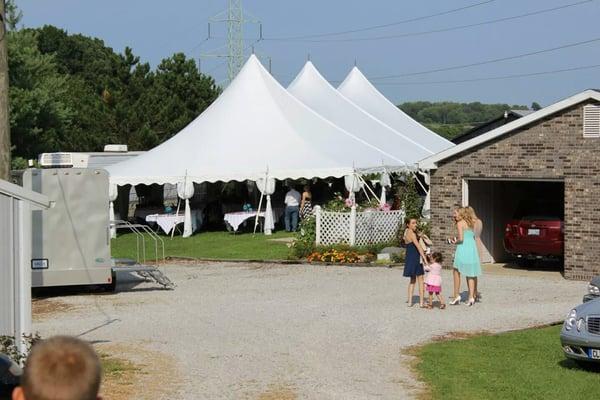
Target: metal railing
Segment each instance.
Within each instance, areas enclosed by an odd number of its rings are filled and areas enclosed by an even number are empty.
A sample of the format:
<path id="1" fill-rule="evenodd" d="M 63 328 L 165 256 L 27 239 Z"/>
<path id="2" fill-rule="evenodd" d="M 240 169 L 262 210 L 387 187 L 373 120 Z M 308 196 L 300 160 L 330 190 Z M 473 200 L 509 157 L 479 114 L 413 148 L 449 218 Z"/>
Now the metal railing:
<path id="1" fill-rule="evenodd" d="M 154 250 L 155 262 L 158 267 L 160 264 L 160 260 L 164 261 L 165 257 L 165 247 L 163 239 L 147 225 L 139 224 L 133 224 L 127 221 L 120 220 L 109 221 L 109 228 L 120 229 L 128 229 L 136 235 L 136 260 L 138 264 L 146 263 L 147 259 L 146 252 L 146 233 L 154 241 Z"/>

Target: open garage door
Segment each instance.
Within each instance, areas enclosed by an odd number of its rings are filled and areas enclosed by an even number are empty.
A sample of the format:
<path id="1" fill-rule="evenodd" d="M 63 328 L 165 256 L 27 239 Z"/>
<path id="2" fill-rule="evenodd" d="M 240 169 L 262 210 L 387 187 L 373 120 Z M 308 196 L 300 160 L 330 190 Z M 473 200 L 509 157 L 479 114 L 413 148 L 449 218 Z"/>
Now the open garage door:
<path id="1" fill-rule="evenodd" d="M 505 230 L 514 218 L 535 218 L 538 224 L 543 226 L 541 230 L 535 225 L 529 225 L 513 223 L 509 228 L 522 235 L 523 240 L 531 239 L 525 246 L 535 252 L 545 252 L 543 239 L 556 240 L 557 236 L 562 236 L 562 226 L 560 222 L 551 226 L 554 220 L 564 221 L 564 182 L 560 181 L 487 180 L 471 179 L 465 181 L 465 202 L 474 208 L 485 226 L 482 235 L 483 248 L 481 252 L 482 262 L 510 262 L 515 258 L 506 251 L 504 243 Z M 549 225 L 549 229 L 545 229 L 545 225 Z"/>

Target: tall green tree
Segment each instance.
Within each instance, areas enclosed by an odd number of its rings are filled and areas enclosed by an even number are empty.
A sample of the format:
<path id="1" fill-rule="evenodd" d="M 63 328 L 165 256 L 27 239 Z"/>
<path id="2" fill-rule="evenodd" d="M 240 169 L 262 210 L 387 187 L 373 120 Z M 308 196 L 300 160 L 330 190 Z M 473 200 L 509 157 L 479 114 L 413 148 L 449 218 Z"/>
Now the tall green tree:
<path id="1" fill-rule="evenodd" d="M 35 31 L 28 30 L 12 31 L 8 34 L 10 119 L 13 154 L 25 158 L 34 157 L 40 152 L 60 150 L 65 144 L 65 132 L 69 131 L 74 112 L 62 99 L 68 94 L 69 88 L 67 77 L 59 74 L 55 58 L 51 55 L 41 53 L 37 47 L 37 35 Z"/>
<path id="2" fill-rule="evenodd" d="M 195 61 L 187 58 L 183 53 L 177 53 L 171 57 L 163 60 L 158 66 L 156 71 L 153 75 L 153 81 L 152 90 L 148 95 L 146 106 L 154 111 L 151 115 L 150 124 L 161 142 L 171 137 L 187 125 L 214 101 L 219 94 L 219 90 L 212 78 L 202 74 L 198 71 Z"/>

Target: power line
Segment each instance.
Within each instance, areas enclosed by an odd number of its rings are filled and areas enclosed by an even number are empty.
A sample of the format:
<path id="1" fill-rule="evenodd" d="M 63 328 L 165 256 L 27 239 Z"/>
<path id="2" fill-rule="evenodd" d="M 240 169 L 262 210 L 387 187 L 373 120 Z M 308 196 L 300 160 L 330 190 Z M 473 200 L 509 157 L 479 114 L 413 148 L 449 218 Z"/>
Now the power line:
<path id="1" fill-rule="evenodd" d="M 582 41 L 563 45 L 551 48 L 544 49 L 516 55 L 486 60 L 478 62 L 434 69 L 424 71 L 392 75 L 373 77 L 370 79 L 377 80 L 381 80 L 401 77 L 421 75 L 438 72 L 454 70 L 483 65 L 510 60 L 517 59 L 539 54 L 551 52 L 564 49 L 588 44 L 600 41 L 600 37 Z"/>
<path id="2" fill-rule="evenodd" d="M 488 81 L 510 79 L 554 74 L 591 69 L 600 68 L 600 64 L 593 64 L 595 65 L 578 66 L 569 68 L 546 71 L 508 75 L 468 79 L 448 80 L 416 82 L 374 82 L 375 85 L 417 85 L 440 84 L 462 83 L 473 82 Z"/>
<path id="3" fill-rule="evenodd" d="M 577 2 L 568 4 L 561 6 L 539 10 L 517 15 L 484 21 L 481 22 L 438 29 L 399 34 L 358 38 L 353 38 L 311 39 L 301 39 L 273 38 L 265 37 L 264 41 L 278 41 L 322 43 L 327 42 L 353 42 L 372 41 L 410 37 L 419 36 L 430 34 L 447 32 L 503 22 L 519 19 L 564 9 L 590 3 L 597 0 L 584 0 Z"/>
<path id="4" fill-rule="evenodd" d="M 333 32 L 313 34 L 307 35 L 286 37 L 270 39 L 268 40 L 296 40 L 330 36 L 335 36 L 347 34 L 367 31 L 414 22 L 431 18 L 456 13 L 468 9 L 494 2 L 496 0 L 488 0 L 462 7 L 444 11 L 433 14 L 411 18 L 390 23 L 370 26 L 349 30 Z"/>

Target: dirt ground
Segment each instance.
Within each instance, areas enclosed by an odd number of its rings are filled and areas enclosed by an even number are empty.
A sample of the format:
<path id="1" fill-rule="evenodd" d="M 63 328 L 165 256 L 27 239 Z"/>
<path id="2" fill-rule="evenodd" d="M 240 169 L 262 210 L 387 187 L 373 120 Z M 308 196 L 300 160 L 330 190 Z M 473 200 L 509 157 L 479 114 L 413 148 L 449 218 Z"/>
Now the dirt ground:
<path id="1" fill-rule="evenodd" d="M 108 380 L 103 388 L 109 398 L 159 399 L 163 398 L 194 399 L 394 399 L 415 398 L 424 389 L 411 373 L 411 346 L 465 332 L 494 332 L 539 325 L 561 320 L 569 309 L 580 302 L 587 283 L 567 281 L 554 272 L 534 271 L 515 271 L 500 267 L 488 267 L 479 284 L 484 299 L 473 307 L 453 306 L 443 310 L 425 310 L 405 304 L 407 281 L 398 268 L 222 263 L 185 264 L 166 266 L 165 272 L 178 285 L 174 291 L 161 290 L 155 283 L 141 281 L 131 276 L 119 276 L 117 292 L 113 294 L 55 296 L 34 302 L 34 328 L 44 337 L 56 334 L 75 335 L 91 342 L 100 351 L 129 361 L 137 370 L 120 380 Z M 444 292 L 449 295 L 452 279 L 449 271 L 443 271 Z"/>

